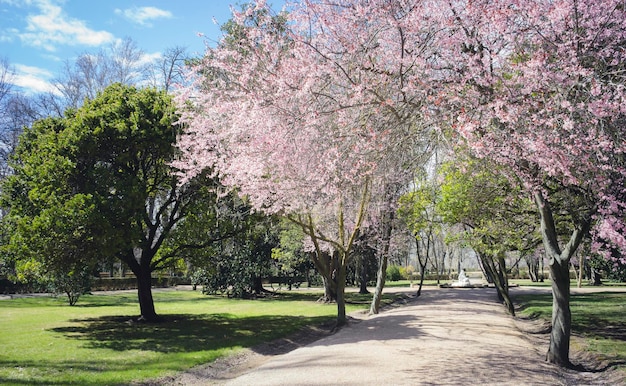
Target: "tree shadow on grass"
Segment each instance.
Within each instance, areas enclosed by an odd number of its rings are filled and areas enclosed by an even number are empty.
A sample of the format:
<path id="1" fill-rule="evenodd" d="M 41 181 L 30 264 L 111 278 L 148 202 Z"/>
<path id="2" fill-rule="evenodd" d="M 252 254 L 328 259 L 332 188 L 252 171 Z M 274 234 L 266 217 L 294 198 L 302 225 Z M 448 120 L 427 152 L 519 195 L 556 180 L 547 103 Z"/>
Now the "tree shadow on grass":
<path id="1" fill-rule="evenodd" d="M 301 317 L 277 315 L 241 318 L 228 314 L 201 314 L 195 315 L 181 314 L 163 315 L 163 322 L 154 324 L 139 323 L 133 322 L 131 316 L 108 316 L 70 321 L 74 325 L 54 328 L 53 331 L 72 339 L 84 340 L 89 348 L 103 348 L 118 351 L 139 350 L 159 352 L 187 352 L 213 350 L 234 347 L 251 347 L 260 343 L 287 335 L 306 325 L 319 324 L 329 319 L 325 317 Z"/>

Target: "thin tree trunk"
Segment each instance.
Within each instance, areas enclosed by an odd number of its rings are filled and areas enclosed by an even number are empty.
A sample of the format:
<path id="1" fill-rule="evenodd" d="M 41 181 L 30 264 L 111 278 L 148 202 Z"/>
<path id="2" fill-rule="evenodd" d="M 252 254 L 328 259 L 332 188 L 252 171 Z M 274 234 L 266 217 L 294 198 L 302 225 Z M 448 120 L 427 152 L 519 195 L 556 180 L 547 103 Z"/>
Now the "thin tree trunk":
<path id="1" fill-rule="evenodd" d="M 577 288 L 581 288 L 582 286 L 582 280 L 584 273 L 584 254 L 582 253 L 580 253 L 579 262 L 579 272 L 578 277 Z"/>
<path id="2" fill-rule="evenodd" d="M 505 260 L 503 256 L 499 255 L 497 259 L 498 263 L 499 270 L 499 274 L 501 285 L 501 289 L 503 300 L 508 311 L 510 315 L 515 316 L 515 310 L 514 305 L 510 297 L 508 280 Z"/>
<path id="3" fill-rule="evenodd" d="M 428 236 L 428 241 L 425 249 L 426 255 L 424 260 L 422 263 L 422 258 L 420 252 L 420 242 L 417 234 L 415 235 L 416 247 L 416 255 L 417 255 L 420 272 L 420 279 L 418 287 L 417 296 L 421 296 L 421 292 L 424 280 L 425 273 L 425 269 L 427 265 L 428 259 L 428 255 L 430 240 L 431 235 Z"/>
<path id="4" fill-rule="evenodd" d="M 370 307 L 369 314 L 371 315 L 379 313 L 382 296 L 386 278 L 386 274 L 390 244 L 391 235 L 393 228 L 393 223 L 394 215 L 391 211 L 384 220 L 382 234 L 382 246 L 379 258 L 379 266 L 377 274 L 377 283 Z"/>
<path id="5" fill-rule="evenodd" d="M 387 254 L 384 254 L 379 257 L 379 261 L 377 275 L 377 282 L 376 286 L 370 307 L 369 314 L 371 315 L 379 313 L 380 305 L 382 297 L 382 294 L 386 279 L 386 272 L 388 263 L 388 259 Z"/>
<path id="6" fill-rule="evenodd" d="M 336 279 L 336 283 L 337 315 L 337 327 L 345 325 L 347 321 L 346 314 L 345 294 L 346 274 L 346 264 L 340 264 L 338 268 Z"/>

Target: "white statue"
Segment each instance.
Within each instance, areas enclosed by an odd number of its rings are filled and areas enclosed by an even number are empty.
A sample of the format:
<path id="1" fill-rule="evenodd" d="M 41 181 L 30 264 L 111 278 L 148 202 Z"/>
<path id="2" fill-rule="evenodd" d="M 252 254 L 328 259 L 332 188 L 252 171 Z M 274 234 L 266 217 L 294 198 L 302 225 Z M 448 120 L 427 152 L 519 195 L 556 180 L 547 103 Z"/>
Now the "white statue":
<path id="1" fill-rule="evenodd" d="M 453 283 L 452 284 L 453 287 L 470 287 L 471 285 L 469 278 L 466 276 L 465 271 L 463 268 L 459 273 L 457 282 Z"/>

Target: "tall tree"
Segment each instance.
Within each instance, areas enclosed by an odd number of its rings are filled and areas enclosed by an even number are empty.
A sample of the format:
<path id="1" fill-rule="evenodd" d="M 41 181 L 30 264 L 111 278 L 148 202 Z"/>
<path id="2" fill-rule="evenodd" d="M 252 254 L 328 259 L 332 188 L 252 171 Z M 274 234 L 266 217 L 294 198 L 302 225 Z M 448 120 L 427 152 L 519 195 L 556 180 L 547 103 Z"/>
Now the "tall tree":
<path id="1" fill-rule="evenodd" d="M 233 22 L 239 27 L 218 48 L 210 50 L 196 68 L 197 81 L 180 99 L 191 107 L 183 112 L 183 121 L 190 127 L 181 138 L 182 162 L 175 164 L 193 175 L 206 167 L 214 167 L 223 175 L 225 184 L 238 187 L 255 208 L 284 215 L 301 226 L 310 239 L 315 264 L 330 284 L 336 288 L 339 324 L 345 323 L 344 293 L 346 269 L 350 261 L 354 241 L 373 201 L 384 200 L 378 206 L 393 216 L 396 197 L 414 169 L 406 166 L 418 160 L 429 138 L 418 114 L 422 99 L 410 97 L 403 92 L 408 77 L 418 77 L 419 66 L 408 63 L 388 63 L 384 61 L 391 51 L 401 56 L 407 47 L 426 47 L 424 34 L 404 35 L 402 28 L 411 21 L 404 18 L 408 10 L 402 7 L 378 8 L 367 24 L 361 21 L 370 6 L 360 1 L 346 2 L 355 6 L 340 7 L 324 2 L 304 1 L 284 15 L 273 16 L 262 0 L 234 14 Z M 389 32 L 389 40 L 379 43 L 375 36 Z"/>
<path id="2" fill-rule="evenodd" d="M 531 0 L 501 1 L 449 2 L 447 32 L 441 36 L 443 73 L 454 87 L 449 99 L 457 108 L 451 125 L 467 142 L 476 155 L 507 166 L 513 178 L 519 179 L 532 197 L 540 214 L 542 239 L 549 263 L 553 294 L 552 330 L 547 360 L 569 367 L 569 341 L 571 328 L 569 262 L 586 234 L 590 231 L 598 248 L 603 244 L 623 251 L 626 246 L 624 212 L 626 205 L 624 162 L 626 147 L 624 136 L 626 88 L 626 50 L 626 11 L 623 1 L 564 0 L 550 1 Z M 567 223 L 560 225 L 554 207 L 556 196 L 565 204 Z M 569 236 L 566 241 L 559 237 L 559 227 L 569 224 Z M 616 259 L 615 255 L 605 254 L 608 259 Z"/>
<path id="3" fill-rule="evenodd" d="M 153 270 L 165 267 L 173 256 L 159 253 L 161 247 L 176 225 L 184 218 L 189 204 L 211 193 L 199 187 L 210 185 L 203 175 L 196 178 L 204 180 L 198 186 L 194 180 L 181 186 L 169 162 L 174 159 L 178 120 L 171 98 L 163 92 L 115 84 L 76 110 L 70 109 L 65 117 L 40 121 L 22 135 L 14 163 L 15 175 L 8 178 L 3 187 L 4 198 L 10 210 L 8 221 L 20 225 L 15 228 L 10 243 L 29 252 L 26 257 L 48 257 L 62 260 L 68 265 L 88 258 L 118 258 L 130 268 L 137 278 L 141 320 L 158 321 L 151 293 L 151 275 Z M 36 243 L 27 242 L 35 225 L 42 236 Z M 72 226 L 62 224 L 65 217 Z M 61 241 L 69 243 L 64 248 Z"/>

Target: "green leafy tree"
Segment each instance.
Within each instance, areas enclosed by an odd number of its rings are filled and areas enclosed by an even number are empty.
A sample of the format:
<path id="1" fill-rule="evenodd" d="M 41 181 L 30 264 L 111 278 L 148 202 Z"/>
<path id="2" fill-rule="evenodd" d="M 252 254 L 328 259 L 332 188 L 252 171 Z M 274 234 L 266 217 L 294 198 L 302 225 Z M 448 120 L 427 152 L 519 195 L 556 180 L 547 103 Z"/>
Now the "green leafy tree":
<path id="1" fill-rule="evenodd" d="M 272 251 L 272 258 L 276 266 L 279 280 L 286 282 L 291 290 L 291 285 L 302 280 L 306 280 L 310 285 L 310 270 L 314 268 L 310 258 L 305 250 L 304 243 L 305 235 L 299 227 L 283 218 L 279 223 L 278 244 Z"/>
<path id="2" fill-rule="evenodd" d="M 201 197 L 211 199 L 199 185 L 207 185 L 204 174 L 184 184 L 180 183 L 170 163 L 176 155 L 175 145 L 178 129 L 175 123 L 178 119 L 169 96 L 163 92 L 113 84 L 77 110 L 67 110 L 64 118 L 40 120 L 22 135 L 14 160 L 15 175 L 8 178 L 3 187 L 4 201 L 10 212 L 7 221 L 16 226 L 8 246 L 16 260 L 34 259 L 46 267 L 54 267 L 53 260 L 63 267 L 104 259 L 117 258 L 126 264 L 137 278 L 141 320 L 154 321 L 159 319 L 155 311 L 151 289 L 152 272 L 175 263 L 177 258 L 171 254 L 158 253 L 173 229 L 184 219 L 190 204 Z"/>
<path id="3" fill-rule="evenodd" d="M 418 288 L 418 295 L 420 295 L 427 267 L 429 260 L 437 275 L 437 283 L 439 283 L 445 256 L 443 249 L 446 232 L 440 215 L 437 210 L 437 206 L 441 199 L 440 185 L 437 179 L 428 177 L 423 171 L 420 177 L 415 180 L 413 189 L 399 198 L 398 216 L 415 241 L 416 252 L 420 273 L 420 282 Z"/>
<path id="4" fill-rule="evenodd" d="M 529 199 L 524 199 L 519 188 L 512 185 L 510 180 L 494 172 L 494 167 L 483 160 L 458 158 L 455 162 L 444 165 L 442 171 L 444 182 L 441 188 L 441 199 L 437 205 L 438 211 L 446 222 L 453 224 L 462 224 L 466 230 L 462 237 L 476 252 L 487 275 L 491 277 L 508 311 L 514 315 L 514 306 L 509 296 L 505 252 L 515 250 L 525 252 L 535 249 L 541 241 L 536 224 L 536 212 Z"/>
<path id="5" fill-rule="evenodd" d="M 75 165 L 60 149 L 66 139 L 59 135 L 63 128 L 62 119 L 48 118 L 37 122 L 22 135 L 16 150 L 15 174 L 4 180 L 3 193 L 4 206 L 11 209 L 9 215 L 4 218 L 4 242 L 3 251 L 12 263 L 14 279 L 24 282 L 37 282 L 50 285 L 53 291 L 66 293 L 70 304 L 75 304 L 81 294 L 86 288 L 90 271 L 103 247 L 92 235 L 102 232 L 106 224 L 96 210 L 95 201 L 93 195 L 74 192 L 69 179 L 74 172 Z"/>
<path id="6" fill-rule="evenodd" d="M 248 298 L 258 296 L 265 292 L 262 283 L 262 279 L 270 275 L 272 260 L 272 251 L 278 244 L 277 223 L 273 217 L 265 215 L 259 212 L 252 212 L 246 202 L 233 193 L 228 198 L 220 210 L 221 224 L 221 234 L 215 237 L 211 247 L 207 252 L 211 253 L 210 258 L 199 259 L 195 258 L 195 267 L 199 268 L 198 283 L 202 285 L 204 293 L 226 293 L 230 296 L 241 298 Z"/>

